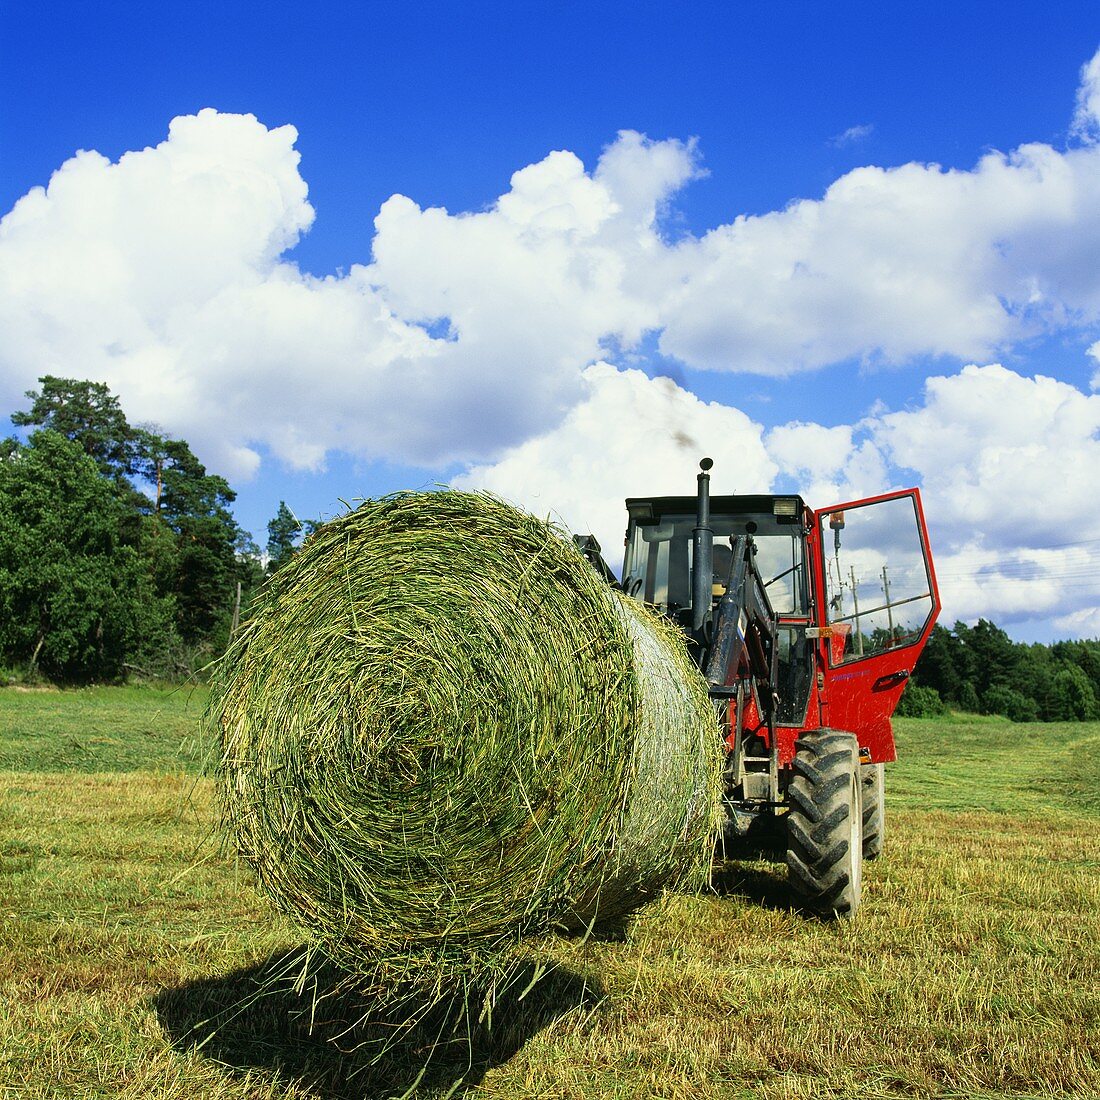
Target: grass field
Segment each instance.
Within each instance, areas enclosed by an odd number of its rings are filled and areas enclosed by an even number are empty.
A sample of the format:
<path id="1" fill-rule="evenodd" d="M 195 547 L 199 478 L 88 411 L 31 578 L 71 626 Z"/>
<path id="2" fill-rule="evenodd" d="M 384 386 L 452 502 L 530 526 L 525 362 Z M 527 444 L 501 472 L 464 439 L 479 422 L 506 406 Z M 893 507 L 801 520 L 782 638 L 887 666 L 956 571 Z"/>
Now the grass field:
<path id="1" fill-rule="evenodd" d="M 767 863 L 732 864 L 721 875 L 722 894 L 666 897 L 642 911 L 619 940 L 556 941 L 545 949 L 559 967 L 520 1002 L 497 1004 L 492 1027 L 475 1029 L 474 1041 L 435 1057 L 420 1086 L 421 1094 L 474 1097 L 667 1098 L 1100 1097 L 1100 725 L 1015 726 L 997 718 L 898 722 L 901 761 L 887 770 L 890 830 L 885 857 L 867 868 L 863 911 L 848 925 L 808 922 L 790 909 L 780 867 Z M 300 944 L 213 841 L 213 791 L 195 731 L 203 693 L 126 688 L 59 693 L 0 689 L 0 1097 L 318 1098 L 391 1096 L 410 1088 L 424 1057 L 415 1035 L 373 1066 L 352 1035 L 326 1042 L 327 1020 L 308 1021 L 313 999 L 282 992 L 256 1000 L 255 992 Z"/>

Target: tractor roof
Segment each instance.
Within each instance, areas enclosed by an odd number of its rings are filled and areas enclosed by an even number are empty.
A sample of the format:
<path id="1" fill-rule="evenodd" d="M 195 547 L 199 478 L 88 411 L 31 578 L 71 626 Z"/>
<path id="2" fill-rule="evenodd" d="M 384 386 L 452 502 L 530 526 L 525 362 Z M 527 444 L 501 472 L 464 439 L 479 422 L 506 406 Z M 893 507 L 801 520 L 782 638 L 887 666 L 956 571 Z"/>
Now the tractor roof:
<path id="1" fill-rule="evenodd" d="M 776 500 L 797 501 L 796 515 L 801 516 L 806 508 L 805 501 L 796 494 L 738 494 L 710 496 L 710 510 L 712 514 L 773 513 Z M 627 498 L 625 503 L 629 514 L 636 517 L 645 515 L 647 506 L 651 515 L 681 514 L 694 515 L 697 507 L 697 496 L 640 497 Z"/>

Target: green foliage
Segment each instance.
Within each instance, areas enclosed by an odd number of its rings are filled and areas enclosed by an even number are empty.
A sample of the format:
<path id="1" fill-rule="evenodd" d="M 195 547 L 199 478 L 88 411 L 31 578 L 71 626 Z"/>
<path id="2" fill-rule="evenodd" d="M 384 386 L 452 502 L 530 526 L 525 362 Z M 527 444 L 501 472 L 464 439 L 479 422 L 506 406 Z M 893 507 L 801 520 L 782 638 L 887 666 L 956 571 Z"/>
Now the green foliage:
<path id="1" fill-rule="evenodd" d="M 302 533 L 303 526 L 284 501 L 280 501 L 276 516 L 267 524 L 268 538 L 267 546 L 268 560 L 268 573 L 274 573 L 288 562 L 295 552 L 297 543 Z"/>
<path id="2" fill-rule="evenodd" d="M 169 606 L 156 598 L 137 547 L 127 538 L 128 515 L 118 493 L 78 444 L 50 429 L 33 433 L 28 444 L 0 462 L 0 660 L 40 669 L 51 677 L 73 681 L 118 678 L 130 656 L 140 648 L 140 639 L 165 633 Z"/>
<path id="3" fill-rule="evenodd" d="M 935 689 L 911 683 L 905 690 L 894 713 L 899 717 L 922 718 L 939 716 L 947 713 L 947 706 Z"/>
<path id="4" fill-rule="evenodd" d="M 1100 717 L 1100 640 L 1063 641 L 1050 645 L 1014 643 L 1003 630 L 981 619 L 973 628 L 958 621 L 952 630 L 936 625 L 916 667 L 912 685 L 908 688 L 898 714 L 917 716 L 905 708 L 915 686 L 935 691 L 948 707 L 968 713 L 998 714 L 1019 722 L 1086 721 Z"/>
<path id="5" fill-rule="evenodd" d="M 1039 719 L 1039 708 L 1035 700 L 1011 688 L 995 684 L 987 690 L 983 697 L 983 713 L 1005 716 L 1016 722 L 1033 722 Z"/>
<path id="6" fill-rule="evenodd" d="M 235 548 L 239 530 L 229 510 L 235 495 L 223 478 L 209 474 L 184 441 L 160 440 L 166 459 L 162 468 L 163 485 L 159 513 L 177 537 L 178 555 L 174 582 L 177 610 L 177 625 L 185 642 L 195 643 L 207 638 L 224 645 L 237 577 Z"/>
<path id="7" fill-rule="evenodd" d="M 1100 642 L 1077 640 L 1057 642 L 1051 648 L 1051 655 L 1061 662 L 1078 667 L 1084 672 L 1093 688 L 1094 696 L 1100 700 Z"/>
<path id="8" fill-rule="evenodd" d="M 16 426 L 48 428 L 79 444 L 84 453 L 93 459 L 103 475 L 117 482 L 123 482 L 135 472 L 136 434 L 129 424 L 116 398 L 105 384 L 46 375 L 40 378 L 41 391 L 28 390 L 25 395 L 33 403 L 29 410 L 13 413 L 11 419 Z"/>
<path id="9" fill-rule="evenodd" d="M 32 407 L 11 416 L 17 426 L 41 428 L 25 446 L 16 439 L 0 441 L 0 461 L 9 475 L 0 484 L 0 520 L 9 565 L 0 575 L 0 610 L 9 620 L 0 627 L 0 660 L 68 682 L 115 678 L 129 668 L 153 675 L 180 675 L 207 661 L 226 644 L 239 581 L 246 599 L 262 578 L 257 547 L 239 528 L 229 509 L 235 495 L 224 478 L 209 474 L 185 441 L 173 439 L 154 429 L 131 427 L 118 401 L 105 384 L 43 375 L 40 391 L 27 391 Z M 41 479 L 35 486 L 21 472 Z"/>
<path id="10" fill-rule="evenodd" d="M 969 714 L 978 714 L 981 710 L 981 703 L 974 685 L 971 682 L 967 681 L 962 684 L 958 696 L 958 709 Z"/>
<path id="11" fill-rule="evenodd" d="M 1100 717 L 1096 694 L 1087 674 L 1082 668 L 1075 664 L 1065 663 L 1054 674 L 1051 706 L 1049 712 L 1050 720 L 1062 721 L 1069 720 L 1089 720 Z"/>
<path id="12" fill-rule="evenodd" d="M 250 534 L 239 528 L 235 544 L 236 579 L 241 585 L 241 608 L 247 607 L 265 579 L 265 573 L 261 558 L 260 549 Z"/>

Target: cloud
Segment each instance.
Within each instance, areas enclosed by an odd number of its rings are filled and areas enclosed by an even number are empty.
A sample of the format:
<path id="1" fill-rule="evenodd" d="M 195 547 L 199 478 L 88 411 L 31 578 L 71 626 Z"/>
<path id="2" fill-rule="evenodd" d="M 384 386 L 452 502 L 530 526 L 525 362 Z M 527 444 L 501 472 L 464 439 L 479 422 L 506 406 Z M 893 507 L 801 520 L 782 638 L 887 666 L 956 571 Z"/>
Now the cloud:
<path id="1" fill-rule="evenodd" d="M 970 366 L 952 376 L 932 377 L 926 381 L 924 403 L 920 408 L 884 414 L 873 424 L 873 436 L 895 465 L 917 471 L 930 499 L 934 499 L 936 517 L 954 532 L 968 532 L 996 546 L 1049 544 L 1069 529 L 1080 538 L 1100 537 L 1100 512 L 1087 506 L 1095 494 L 1095 472 L 1100 469 L 1100 395 L 1086 395 L 1072 385 L 1044 376 L 1029 378 L 999 365 Z"/>
<path id="2" fill-rule="evenodd" d="M 1079 609 L 1055 619 L 1053 624 L 1061 638 L 1100 638 L 1100 605 L 1089 608 Z"/>
<path id="3" fill-rule="evenodd" d="M 1080 612 L 1087 618 L 1100 604 L 1100 512 L 1095 507 L 1095 472 L 1100 469 L 1100 395 L 1088 395 L 1069 384 L 1043 376 L 1027 377 L 997 365 L 966 367 L 954 375 L 928 378 L 921 407 L 882 414 L 869 420 L 863 430 L 894 467 L 907 468 L 922 486 L 926 512 L 932 529 L 948 619 L 990 617 L 999 622 L 1036 619 L 1068 623 Z"/>
<path id="4" fill-rule="evenodd" d="M 834 147 L 839 148 L 858 143 L 871 135 L 874 130 L 873 124 L 861 124 L 852 126 L 840 133 L 830 138 L 828 143 Z"/>
<path id="5" fill-rule="evenodd" d="M 1086 141 L 1095 141 L 1100 135 L 1100 49 L 1081 69 L 1076 101 L 1076 108 L 1072 128 L 1074 134 Z"/>
<path id="6" fill-rule="evenodd" d="M 716 403 L 705 403 L 666 378 L 650 378 L 638 370 L 619 371 L 607 363 L 598 363 L 584 371 L 586 395 L 558 427 L 509 451 L 497 463 L 475 466 L 455 481 L 456 487 L 488 489 L 538 514 L 553 516 L 576 532 L 595 534 L 609 563 L 620 564 L 625 523 L 624 498 L 634 495 L 673 495 L 694 493 L 699 458 L 713 457 L 716 492 L 767 492 L 778 469 L 763 447 L 763 428 L 739 410 Z"/>
<path id="7" fill-rule="evenodd" d="M 854 358 L 872 362 L 902 363 L 921 355 L 981 359 L 1030 335 L 1100 321 L 1100 268 L 1091 260 L 1100 246 L 1100 145 L 1064 152 L 1036 143 L 1007 154 L 989 153 L 969 172 L 912 163 L 891 169 L 863 166 L 836 180 L 820 201 L 802 200 L 779 212 L 740 219 L 678 246 L 679 277 L 662 304 L 661 351 L 698 368 L 784 375 Z"/>
<path id="8" fill-rule="evenodd" d="M 14 406 L 41 373 L 82 374 L 110 383 L 134 418 L 154 420 L 194 441 L 211 465 L 237 477 L 254 470 L 265 447 L 290 466 L 317 469 L 332 450 L 429 466 L 460 461 L 482 463 L 556 427 L 589 393 L 581 372 L 613 348 L 625 359 L 657 334 L 659 352 L 693 368 L 781 375 L 852 359 L 895 364 L 921 355 L 977 360 L 1036 333 L 1080 329 L 1100 320 L 1100 144 L 1087 142 L 1064 153 L 1040 143 L 986 156 L 969 172 L 919 164 L 860 168 L 839 178 L 820 200 L 805 199 L 763 216 L 737 218 L 699 237 L 668 238 L 664 220 L 678 191 L 702 173 L 696 143 L 621 132 L 590 171 L 565 149 L 518 170 L 498 201 L 478 213 L 454 213 L 395 194 L 376 213 L 372 254 L 343 275 L 319 278 L 302 273 L 287 255 L 314 220 L 291 126 L 268 129 L 253 117 L 206 111 L 172 121 L 166 141 L 111 162 L 95 152 L 80 152 L 0 220 L 0 396 Z M 1100 59 L 1084 68 L 1077 117 L 1093 118 Z M 866 451 L 857 484 L 875 479 L 875 455 Z"/>
<path id="9" fill-rule="evenodd" d="M 0 395 L 12 404 L 40 373 L 77 374 L 110 383 L 134 420 L 153 420 L 191 440 L 211 465 L 238 478 L 255 470 L 262 447 L 292 467 L 317 469 L 330 449 L 425 464 L 484 458 L 555 425 L 583 395 L 582 368 L 599 357 L 609 334 L 627 348 L 655 324 L 646 258 L 665 250 L 656 223 L 671 195 L 699 172 L 691 142 L 658 142 L 624 131 L 590 174 L 572 153 L 556 152 L 514 174 L 511 189 L 484 213 L 453 215 L 395 195 L 377 212 L 372 260 L 339 277 L 313 278 L 285 257 L 313 221 L 292 127 L 266 128 L 253 117 L 207 111 L 172 121 L 166 141 L 111 162 L 97 153 L 80 152 L 19 201 L 0 225 Z"/>
<path id="10" fill-rule="evenodd" d="M 877 494 L 891 487 L 887 464 L 874 440 L 858 437 L 859 425 L 822 426 L 818 424 L 795 421 L 772 429 L 764 438 L 768 453 L 775 461 L 791 489 L 800 492 L 809 503 L 819 507 Z"/>

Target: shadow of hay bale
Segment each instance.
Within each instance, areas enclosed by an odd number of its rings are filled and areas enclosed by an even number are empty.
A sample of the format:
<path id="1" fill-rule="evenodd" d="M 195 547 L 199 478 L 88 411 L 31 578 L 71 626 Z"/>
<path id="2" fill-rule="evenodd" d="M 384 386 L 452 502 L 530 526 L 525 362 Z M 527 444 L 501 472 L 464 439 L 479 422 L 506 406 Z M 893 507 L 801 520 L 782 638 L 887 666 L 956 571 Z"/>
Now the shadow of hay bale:
<path id="1" fill-rule="evenodd" d="M 391 1097 L 437 1093 L 459 1096 L 482 1080 L 489 1069 L 512 1058 L 533 1035 L 572 1010 L 597 1005 L 603 994 L 597 983 L 557 966 L 538 975 L 534 963 L 521 964 L 511 973 L 506 990 L 497 992 L 490 1019 L 480 1019 L 488 991 L 479 985 L 456 989 L 430 1004 L 405 1002 L 397 1008 L 373 1002 L 348 988 L 346 977 L 331 966 L 314 972 L 304 992 L 296 993 L 289 975 L 301 969 L 302 952 L 276 954 L 254 966 L 159 992 L 152 1001 L 160 1023 L 175 1048 L 184 1053 L 196 1051 L 237 1075 L 260 1071 L 324 1100 L 358 1100 L 365 1096 Z"/>

